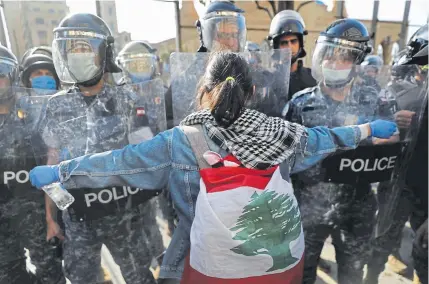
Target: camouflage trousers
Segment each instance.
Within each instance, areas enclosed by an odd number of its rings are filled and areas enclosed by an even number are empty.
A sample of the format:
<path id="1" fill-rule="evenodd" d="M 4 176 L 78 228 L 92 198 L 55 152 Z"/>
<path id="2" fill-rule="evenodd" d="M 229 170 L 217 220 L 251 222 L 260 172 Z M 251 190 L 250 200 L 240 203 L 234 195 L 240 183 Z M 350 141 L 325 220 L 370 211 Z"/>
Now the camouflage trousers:
<path id="1" fill-rule="evenodd" d="M 300 208 L 305 238 L 305 243 L 304 274 L 302 283 L 307 284 L 314 283 L 316 280 L 318 263 L 326 239 L 331 236 L 333 244 L 335 248 L 336 262 L 338 266 L 338 284 L 353 283 L 362 283 L 363 273 L 363 268 L 369 256 L 370 242 L 372 236 L 374 225 L 374 217 L 376 210 L 376 202 L 372 191 L 359 197 L 351 195 L 344 198 L 337 198 L 334 193 L 330 192 L 329 188 L 324 188 L 317 192 L 310 191 L 302 192 L 300 198 Z M 319 192 L 321 199 L 318 199 Z"/>
<path id="2" fill-rule="evenodd" d="M 150 242 L 156 234 L 154 231 L 159 230 L 151 218 L 149 222 L 145 219 L 141 206 L 131 211 L 117 215 L 109 215 L 96 220 L 86 221 L 81 222 L 77 221 L 72 221 L 68 212 L 64 210 L 63 217 L 66 230 L 64 246 L 64 268 L 66 277 L 70 280 L 72 284 L 89 283 L 104 283 L 101 271 L 101 250 L 102 244 L 105 244 L 117 265 L 119 265 L 122 275 L 126 283 L 134 284 L 145 283 L 156 283 L 149 268 L 153 257 L 153 248 Z"/>
<path id="3" fill-rule="evenodd" d="M 46 223 L 43 196 L 42 194 L 39 199 L 37 195 L 33 200 L 25 199 L 13 199 L 6 203 L 0 205 L 0 284 L 12 284 L 17 283 L 22 284 L 33 283 L 50 284 L 65 283 L 65 279 L 63 274 L 61 258 L 57 257 L 55 251 L 46 241 Z"/>

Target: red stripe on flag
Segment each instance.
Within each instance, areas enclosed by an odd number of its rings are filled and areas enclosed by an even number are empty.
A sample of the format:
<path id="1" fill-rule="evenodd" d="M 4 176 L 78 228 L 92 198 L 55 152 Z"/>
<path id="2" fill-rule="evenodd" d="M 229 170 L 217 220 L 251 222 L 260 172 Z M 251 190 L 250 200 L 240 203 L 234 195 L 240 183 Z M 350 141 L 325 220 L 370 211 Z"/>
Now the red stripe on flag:
<path id="1" fill-rule="evenodd" d="M 261 170 L 251 169 L 239 167 L 221 167 L 219 168 L 208 168 L 200 170 L 200 175 L 206 186 L 207 192 L 210 193 L 219 192 L 245 186 L 252 187 L 257 189 L 264 190 L 271 178 L 277 167 L 275 167 L 265 170 Z"/>
<path id="2" fill-rule="evenodd" d="M 189 256 L 186 257 L 184 270 L 180 284 L 302 284 L 304 261 L 304 257 L 302 257 L 298 264 L 292 268 L 283 272 L 275 274 L 271 274 L 259 276 L 250 277 L 246 278 L 230 279 L 224 279 L 212 277 L 207 276 L 197 271 L 190 266 L 189 260 Z M 250 266 L 249 269 L 253 269 Z"/>

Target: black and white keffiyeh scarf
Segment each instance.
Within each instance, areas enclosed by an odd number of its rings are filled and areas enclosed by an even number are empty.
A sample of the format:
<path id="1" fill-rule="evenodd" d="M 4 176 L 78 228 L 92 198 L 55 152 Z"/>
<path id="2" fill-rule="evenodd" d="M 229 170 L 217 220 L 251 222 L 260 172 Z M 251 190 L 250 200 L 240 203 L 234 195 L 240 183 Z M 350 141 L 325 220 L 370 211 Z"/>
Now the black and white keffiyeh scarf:
<path id="1" fill-rule="evenodd" d="M 257 111 L 245 108 L 239 118 L 232 124 L 228 127 L 224 128 L 218 125 L 208 108 L 200 111 L 193 113 L 186 117 L 180 124 L 190 126 L 197 124 L 202 124 L 207 128 L 210 139 L 220 147 L 231 152 L 246 168 L 265 169 L 280 164 L 294 154 L 295 148 L 299 145 L 302 136 L 307 134 L 304 126 L 286 121 L 280 118 L 270 117 Z"/>

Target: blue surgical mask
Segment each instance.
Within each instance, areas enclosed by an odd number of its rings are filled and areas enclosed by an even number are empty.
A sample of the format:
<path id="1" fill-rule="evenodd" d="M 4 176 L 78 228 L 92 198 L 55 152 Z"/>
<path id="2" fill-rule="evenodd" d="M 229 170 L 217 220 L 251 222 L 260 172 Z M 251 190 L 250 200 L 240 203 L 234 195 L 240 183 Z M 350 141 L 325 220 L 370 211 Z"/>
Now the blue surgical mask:
<path id="1" fill-rule="evenodd" d="M 43 94 L 51 93 L 53 92 L 48 90 L 55 90 L 57 89 L 57 85 L 56 81 L 53 77 L 49 76 L 38 76 L 40 77 L 35 77 L 31 79 L 31 85 L 34 90 L 38 93 Z"/>

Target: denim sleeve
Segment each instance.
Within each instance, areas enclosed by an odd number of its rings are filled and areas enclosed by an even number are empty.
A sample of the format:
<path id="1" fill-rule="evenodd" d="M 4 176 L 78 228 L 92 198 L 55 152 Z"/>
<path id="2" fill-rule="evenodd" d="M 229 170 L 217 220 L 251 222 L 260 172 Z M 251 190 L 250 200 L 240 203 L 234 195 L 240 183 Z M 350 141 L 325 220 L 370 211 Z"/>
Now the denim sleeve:
<path id="1" fill-rule="evenodd" d="M 301 138 L 301 142 L 297 150 L 295 160 L 292 166 L 291 173 L 296 173 L 307 169 L 316 164 L 331 154 L 336 152 L 338 150 L 346 150 L 355 149 L 362 139 L 361 130 L 358 126 L 339 127 L 331 129 L 326 127 L 322 127 L 309 128 L 306 129 L 308 135 Z"/>
<path id="2" fill-rule="evenodd" d="M 98 188 L 114 186 L 129 186 L 151 190 L 156 190 L 166 188 L 169 178 L 172 163 L 171 154 L 171 144 L 173 133 L 173 129 L 159 134 L 152 139 L 136 145 L 129 145 L 122 149 L 104 152 L 99 154 L 87 155 L 60 163 L 60 178 L 61 182 L 66 189 L 81 188 Z"/>

